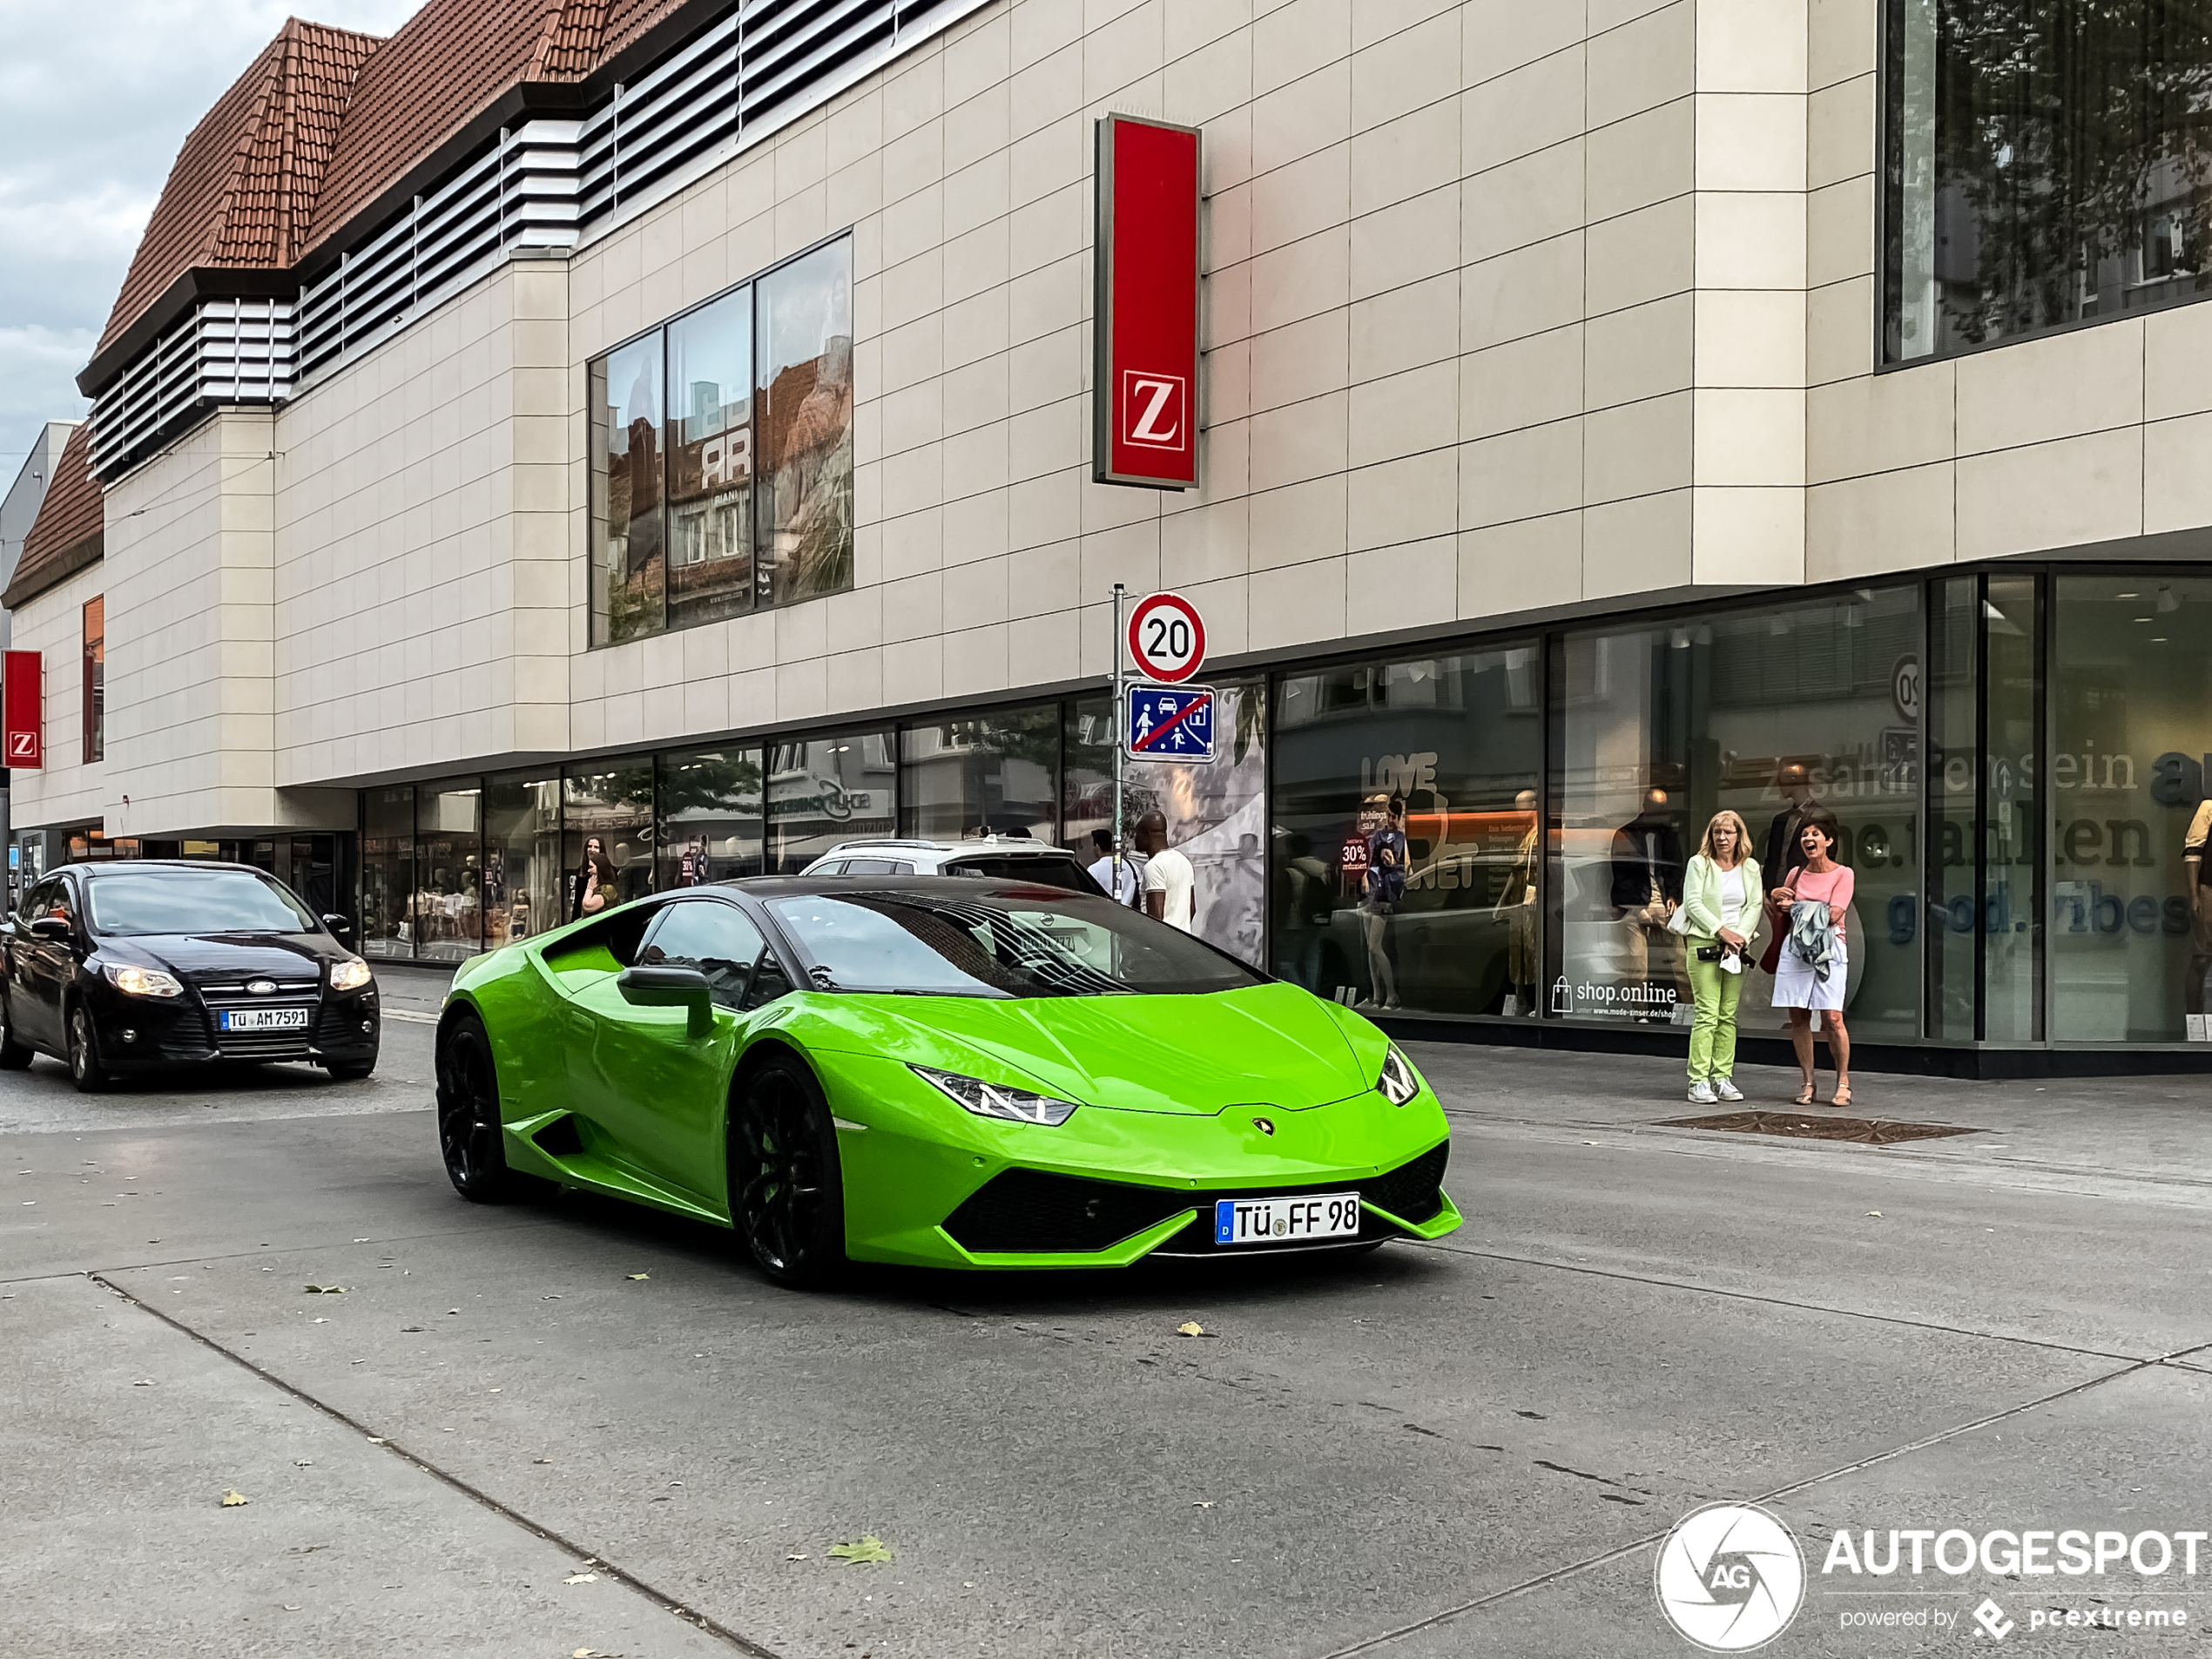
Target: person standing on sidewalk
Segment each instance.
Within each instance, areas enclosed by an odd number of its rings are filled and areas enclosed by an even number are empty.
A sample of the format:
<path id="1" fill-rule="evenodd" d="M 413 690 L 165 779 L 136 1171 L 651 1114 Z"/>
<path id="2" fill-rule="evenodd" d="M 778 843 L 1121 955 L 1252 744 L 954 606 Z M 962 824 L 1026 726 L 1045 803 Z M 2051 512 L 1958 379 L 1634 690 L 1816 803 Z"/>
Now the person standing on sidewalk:
<path id="1" fill-rule="evenodd" d="M 1810 807 L 1799 833 L 1800 861 L 1771 895 L 1776 926 L 1786 931 L 1777 965 L 1773 1007 L 1790 1010 L 1791 1036 L 1803 1080 L 1795 1104 L 1811 1105 L 1817 1094 L 1812 1015 L 1820 1014 L 1838 1076 L 1831 1106 L 1849 1106 L 1852 1097 L 1849 1075 L 1850 1044 L 1843 1011 L 1849 979 L 1845 921 L 1855 888 L 1854 872 L 1830 856 L 1840 836 L 1835 818 L 1821 806 Z"/>
<path id="2" fill-rule="evenodd" d="M 1145 813 L 1138 821 L 1136 835 L 1137 849 L 1146 858 L 1142 876 L 1143 905 L 1147 914 L 1187 933 L 1195 933 L 1195 872 L 1188 858 L 1168 844 L 1166 819 L 1157 810 Z"/>
<path id="3" fill-rule="evenodd" d="M 1737 1011 L 1750 939 L 1757 929 L 1764 900 L 1759 863 L 1748 856 L 1750 833 L 1743 819 L 1732 810 L 1723 810 L 1708 823 L 1699 851 L 1689 859 L 1685 870 L 1683 907 L 1695 1012 L 1689 1051 L 1689 1103 L 1740 1102 L 1743 1096 L 1732 1080 L 1737 1035 Z"/>

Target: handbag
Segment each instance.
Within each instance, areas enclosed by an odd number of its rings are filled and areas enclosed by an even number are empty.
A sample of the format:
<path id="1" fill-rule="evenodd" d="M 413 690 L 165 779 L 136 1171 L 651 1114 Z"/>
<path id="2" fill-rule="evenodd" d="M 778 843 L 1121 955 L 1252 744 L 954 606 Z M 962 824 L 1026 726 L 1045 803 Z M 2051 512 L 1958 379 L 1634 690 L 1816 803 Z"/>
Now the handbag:
<path id="1" fill-rule="evenodd" d="M 1766 907 L 1772 920 L 1770 937 L 1759 961 L 1760 970 L 1771 975 L 1777 972 L 1784 941 L 1789 931 L 1787 916 L 1775 908 L 1770 900 Z M 1794 890 L 1800 870 L 1792 868 L 1784 884 Z"/>
<path id="2" fill-rule="evenodd" d="M 1677 903 L 1666 924 L 1667 931 L 1678 936 L 1688 936 L 1690 931 L 1686 904 Z"/>

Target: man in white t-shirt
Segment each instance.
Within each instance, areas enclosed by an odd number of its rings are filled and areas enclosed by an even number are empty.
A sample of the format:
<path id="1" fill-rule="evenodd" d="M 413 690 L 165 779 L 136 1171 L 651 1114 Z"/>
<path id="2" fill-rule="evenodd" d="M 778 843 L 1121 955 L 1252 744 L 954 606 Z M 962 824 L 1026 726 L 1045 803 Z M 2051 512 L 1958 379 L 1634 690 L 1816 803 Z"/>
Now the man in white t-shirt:
<path id="1" fill-rule="evenodd" d="M 1142 889 L 1143 860 L 1132 853 L 1125 853 L 1116 860 L 1113 852 L 1113 836 L 1110 831 L 1102 829 L 1092 832 L 1093 849 L 1101 855 L 1087 868 L 1091 877 L 1119 903 L 1136 908 Z"/>
<path id="2" fill-rule="evenodd" d="M 1143 876 L 1146 913 L 1189 934 L 1195 931 L 1195 872 L 1187 857 L 1168 846 L 1164 816 L 1157 811 L 1146 813 L 1137 825 L 1136 840 L 1139 850 L 1147 857 Z"/>

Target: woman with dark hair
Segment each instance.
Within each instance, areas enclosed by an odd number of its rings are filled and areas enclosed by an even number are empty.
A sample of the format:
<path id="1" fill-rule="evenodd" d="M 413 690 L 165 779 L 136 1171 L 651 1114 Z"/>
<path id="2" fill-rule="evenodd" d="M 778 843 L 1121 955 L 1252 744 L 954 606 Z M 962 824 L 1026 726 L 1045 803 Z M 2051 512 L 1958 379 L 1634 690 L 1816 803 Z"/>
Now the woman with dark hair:
<path id="1" fill-rule="evenodd" d="M 1840 1107 L 1852 1103 L 1849 1071 L 1850 1043 L 1843 1011 L 1849 977 L 1845 921 L 1856 883 L 1852 871 L 1830 856 L 1840 836 L 1836 819 L 1824 806 L 1808 806 L 1797 836 L 1799 860 L 1771 896 L 1776 926 L 1784 937 L 1777 967 L 1773 1007 L 1790 1010 L 1791 1035 L 1803 1079 L 1795 1104 L 1811 1105 L 1816 1096 L 1812 1015 L 1818 1012 L 1837 1071 L 1837 1085 L 1830 1103 Z"/>
<path id="2" fill-rule="evenodd" d="M 586 838 L 583 854 L 576 878 L 571 902 L 572 919 L 596 914 L 618 900 L 615 868 L 605 856 L 602 839 L 596 835 Z"/>

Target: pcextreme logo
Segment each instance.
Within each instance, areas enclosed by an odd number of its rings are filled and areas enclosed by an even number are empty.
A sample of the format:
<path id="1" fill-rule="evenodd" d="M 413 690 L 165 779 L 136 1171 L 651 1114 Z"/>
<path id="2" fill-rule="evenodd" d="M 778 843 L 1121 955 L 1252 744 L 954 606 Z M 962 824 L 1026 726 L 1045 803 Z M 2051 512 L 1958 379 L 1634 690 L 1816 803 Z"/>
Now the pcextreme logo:
<path id="1" fill-rule="evenodd" d="M 1803 1603 L 1806 1575 L 1804 1556 L 1790 1529 L 1776 1515 L 1753 1504 L 1716 1503 L 1696 1510 L 1677 1522 L 1660 1548 L 1655 1568 L 1655 1588 L 1661 1609 L 1679 1634 L 1700 1649 L 1716 1653 L 1743 1653 L 1764 1646 L 1787 1628 Z"/>

